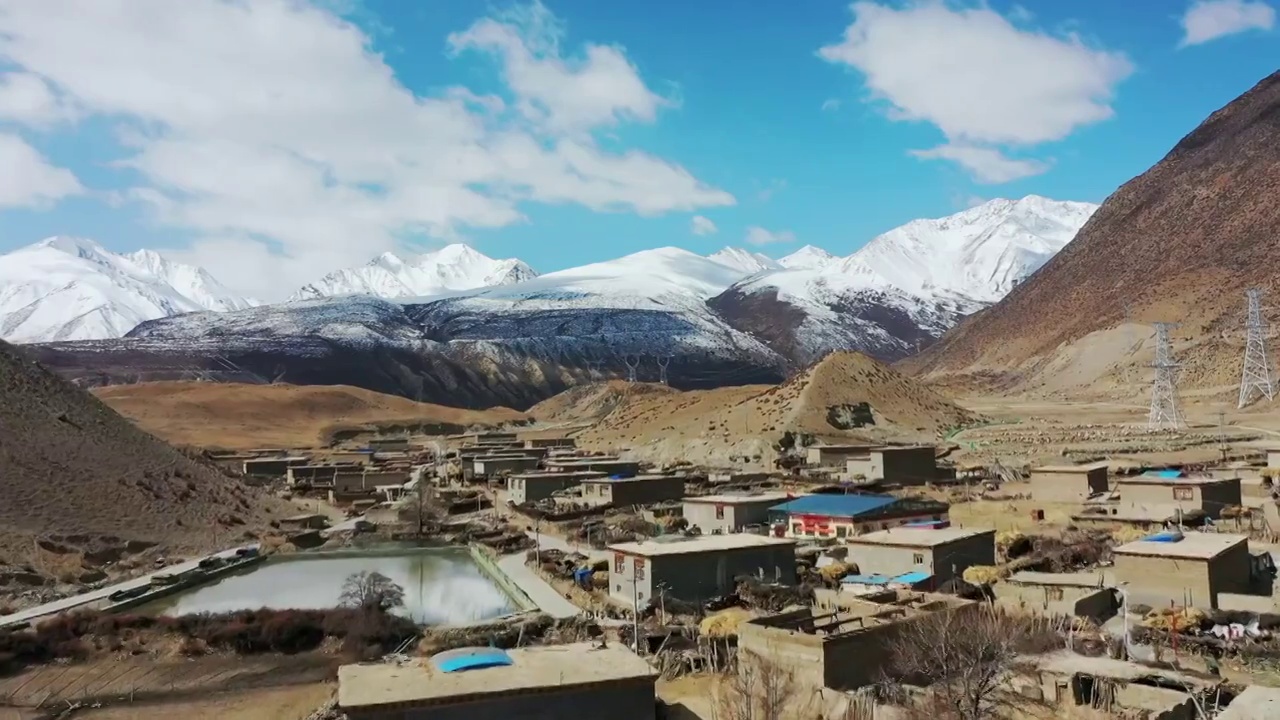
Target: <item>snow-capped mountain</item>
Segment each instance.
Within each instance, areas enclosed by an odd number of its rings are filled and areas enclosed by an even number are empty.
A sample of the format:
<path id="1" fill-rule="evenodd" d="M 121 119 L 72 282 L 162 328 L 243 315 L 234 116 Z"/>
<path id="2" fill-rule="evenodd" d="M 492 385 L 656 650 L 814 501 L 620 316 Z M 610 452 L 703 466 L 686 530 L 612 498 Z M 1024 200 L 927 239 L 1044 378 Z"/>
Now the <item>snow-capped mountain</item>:
<path id="1" fill-rule="evenodd" d="M 786 269 L 813 269 L 820 268 L 840 258 L 823 249 L 810 245 L 806 245 L 800 249 L 776 261 L 777 265 Z"/>
<path id="2" fill-rule="evenodd" d="M 821 258 L 822 250 L 806 248 L 789 269 L 756 275 L 739 282 L 708 303 L 734 326 L 763 339 L 776 351 L 802 365 L 834 349 L 857 349 L 884 359 L 898 359 L 931 342 L 965 316 L 997 301 L 1067 244 L 1098 207 L 1089 203 L 1061 202 L 1030 195 L 1020 200 L 995 200 L 945 218 L 913 221 L 881 235 L 847 258 Z"/>
<path id="3" fill-rule="evenodd" d="M 842 261 L 839 273 L 871 288 L 893 288 L 924 297 L 953 295 L 988 304 L 1000 300 L 1019 282 L 1035 272 L 1074 237 L 1098 206 L 1090 203 L 1056 201 L 1033 195 L 1017 200 L 997 199 L 945 218 L 915 220 L 875 238 L 863 248 Z"/>
<path id="4" fill-rule="evenodd" d="M 519 283 L 537 277 L 537 273 L 523 261 L 516 259 L 493 259 L 464 244 L 451 244 L 437 251 L 424 254 L 408 262 L 392 253 L 383 253 L 362 267 L 339 270 L 301 288 L 290 297 L 289 301 L 348 295 L 365 294 L 388 299 L 432 296 L 484 287 Z"/>
<path id="5" fill-rule="evenodd" d="M 777 270 L 783 267 L 778 260 L 773 259 L 763 254 L 735 247 L 726 247 L 706 257 L 709 259 L 736 270 L 745 276 L 768 270 Z"/>
<path id="6" fill-rule="evenodd" d="M 140 251 L 127 255 L 115 254 L 89 239 L 57 236 L 0 256 L 0 339 L 20 343 L 109 338 L 120 336 L 146 320 L 202 310 L 237 310 L 250 307 L 254 301 L 235 296 L 202 269 L 166 260 L 152 251 Z"/>

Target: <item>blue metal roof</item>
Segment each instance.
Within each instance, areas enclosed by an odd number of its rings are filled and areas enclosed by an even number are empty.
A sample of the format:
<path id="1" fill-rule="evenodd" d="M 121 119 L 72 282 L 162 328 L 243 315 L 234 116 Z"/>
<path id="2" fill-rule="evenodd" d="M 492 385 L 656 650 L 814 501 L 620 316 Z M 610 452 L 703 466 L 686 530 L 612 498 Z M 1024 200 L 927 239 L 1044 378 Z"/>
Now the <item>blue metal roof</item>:
<path id="1" fill-rule="evenodd" d="M 432 656 L 432 661 L 443 673 L 512 665 L 513 661 L 507 653 L 501 649 L 490 647 L 473 647 L 445 651 Z"/>
<path id="2" fill-rule="evenodd" d="M 1154 471 L 1148 471 L 1143 473 L 1143 477 L 1159 478 L 1157 479 L 1172 480 L 1184 477 L 1184 473 L 1180 470 L 1158 470 Z"/>
<path id="3" fill-rule="evenodd" d="M 794 499 L 770 508 L 770 512 L 783 512 L 791 514 L 809 514 L 839 517 L 857 517 L 885 507 L 897 501 L 896 497 L 885 495 L 835 495 L 815 494 Z"/>
<path id="4" fill-rule="evenodd" d="M 842 578 L 841 583 L 851 583 L 877 585 L 884 585 L 889 583 L 891 578 L 881 575 L 871 574 L 873 575 L 848 575 Z"/>
<path id="5" fill-rule="evenodd" d="M 928 580 L 932 575 L 929 573 L 921 571 L 912 571 L 892 578 L 893 582 L 910 584 L 914 584 Z"/>

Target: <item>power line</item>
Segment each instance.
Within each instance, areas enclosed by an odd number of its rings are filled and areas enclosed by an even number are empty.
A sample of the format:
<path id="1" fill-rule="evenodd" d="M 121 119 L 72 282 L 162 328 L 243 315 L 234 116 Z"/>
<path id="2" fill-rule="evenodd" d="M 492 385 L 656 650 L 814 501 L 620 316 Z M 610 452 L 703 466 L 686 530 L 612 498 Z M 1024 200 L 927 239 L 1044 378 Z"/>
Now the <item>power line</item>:
<path id="1" fill-rule="evenodd" d="M 671 356 L 667 355 L 665 356 L 660 356 L 657 358 L 657 362 L 660 372 L 660 378 L 659 382 L 664 385 L 668 385 L 668 378 L 667 369 L 670 363 Z"/>
<path id="2" fill-rule="evenodd" d="M 1156 335 L 1155 359 L 1152 365 L 1155 371 L 1150 407 L 1147 426 L 1149 430 L 1180 429 L 1183 424 L 1183 419 L 1179 411 L 1177 398 L 1176 375 L 1180 365 L 1173 360 L 1169 334 L 1170 330 L 1177 327 L 1176 323 L 1158 322 L 1154 324 Z"/>

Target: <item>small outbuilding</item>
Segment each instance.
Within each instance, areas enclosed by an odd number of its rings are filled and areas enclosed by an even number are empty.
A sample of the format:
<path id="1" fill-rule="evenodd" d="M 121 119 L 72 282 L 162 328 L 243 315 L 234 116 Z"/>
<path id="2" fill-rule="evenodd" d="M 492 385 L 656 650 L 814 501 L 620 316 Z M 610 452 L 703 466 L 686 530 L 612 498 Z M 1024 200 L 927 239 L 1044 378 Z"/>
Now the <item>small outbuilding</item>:
<path id="1" fill-rule="evenodd" d="M 1078 465 L 1052 465 L 1037 467 L 1031 470 L 1029 481 L 1033 499 L 1040 502 L 1082 502 L 1097 494 L 1106 493 L 1108 489 L 1109 465 L 1103 462 Z"/>

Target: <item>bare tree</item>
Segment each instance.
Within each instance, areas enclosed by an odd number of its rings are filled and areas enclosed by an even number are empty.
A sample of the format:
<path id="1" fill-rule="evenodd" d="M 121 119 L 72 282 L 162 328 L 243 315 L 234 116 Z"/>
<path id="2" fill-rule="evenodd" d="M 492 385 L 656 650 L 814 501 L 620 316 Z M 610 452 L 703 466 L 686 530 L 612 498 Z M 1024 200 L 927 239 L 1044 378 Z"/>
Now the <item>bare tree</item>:
<path id="1" fill-rule="evenodd" d="M 1042 618 L 1006 614 L 987 607 L 971 611 L 936 612 L 912 622 L 902 623 L 889 648 L 888 673 L 892 679 L 930 686 L 929 715 L 934 718 L 948 717 L 957 720 L 981 720 L 994 717 L 1012 698 L 1006 686 L 1018 655 L 1043 652 L 1062 648 L 1065 643 L 1053 623 Z"/>
<path id="2" fill-rule="evenodd" d="M 773 660 L 748 651 L 739 653 L 737 672 L 728 676 L 720 687 L 716 699 L 714 714 L 717 720 L 780 720 L 789 713 L 788 705 L 796 698 L 797 688 L 793 674 Z"/>
<path id="3" fill-rule="evenodd" d="M 387 612 L 404 604 L 404 589 L 389 578 L 377 572 L 364 571 L 348 576 L 344 583 L 339 602 L 341 606 L 372 612 Z"/>

